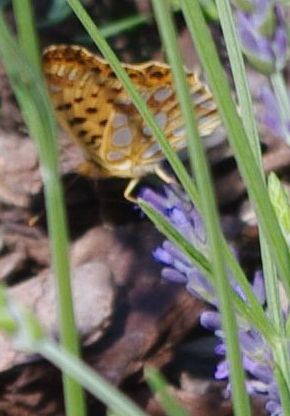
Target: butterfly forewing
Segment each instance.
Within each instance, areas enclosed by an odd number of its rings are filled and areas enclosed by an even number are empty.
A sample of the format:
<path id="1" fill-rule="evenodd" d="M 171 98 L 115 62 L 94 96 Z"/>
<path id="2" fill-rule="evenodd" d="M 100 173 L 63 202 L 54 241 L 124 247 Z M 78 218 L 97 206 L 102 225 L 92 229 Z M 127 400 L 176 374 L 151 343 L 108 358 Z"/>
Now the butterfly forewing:
<path id="1" fill-rule="evenodd" d="M 153 138 L 151 130 L 144 122 L 121 84 L 105 61 L 83 48 L 75 46 L 60 45 L 47 48 L 44 53 L 44 71 L 48 84 L 50 93 L 61 124 L 70 134 L 74 140 L 82 146 L 88 158 L 94 162 L 105 176 L 138 177 L 153 170 L 164 158 L 158 144 Z M 186 145 L 186 139 L 184 126 L 180 111 L 172 85 L 172 80 L 170 68 L 164 64 L 153 62 L 143 64 L 133 65 L 124 65 L 124 67 L 154 115 L 156 121 L 175 150 L 182 150 Z M 198 79 L 196 75 L 189 73 L 187 77 L 192 97 L 196 110 L 199 128 L 201 135 L 207 135 L 212 133 L 220 123 L 216 107 L 208 90 Z"/>

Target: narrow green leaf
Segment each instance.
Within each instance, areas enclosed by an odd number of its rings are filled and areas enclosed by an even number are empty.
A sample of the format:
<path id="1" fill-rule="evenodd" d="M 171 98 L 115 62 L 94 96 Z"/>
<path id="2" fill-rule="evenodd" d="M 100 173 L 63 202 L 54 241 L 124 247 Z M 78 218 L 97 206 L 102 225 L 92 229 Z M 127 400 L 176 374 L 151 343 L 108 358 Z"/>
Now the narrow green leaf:
<path id="1" fill-rule="evenodd" d="M 49 230 L 51 241 L 52 256 L 57 285 L 60 332 L 61 341 L 68 350 L 77 355 L 79 354 L 79 343 L 75 325 L 70 280 L 70 268 L 68 258 L 68 239 L 62 189 L 59 178 L 56 139 L 56 129 L 51 107 L 40 73 L 40 68 L 35 68 L 36 62 L 30 63 L 31 56 L 27 47 L 23 51 L 10 34 L 2 12 L 0 12 L 0 50 L 10 81 L 22 110 L 23 117 L 38 148 L 41 170 L 43 178 Z M 82 389 L 74 380 L 64 377 L 66 405 L 68 416 L 86 416 L 85 403 Z"/>
<path id="2" fill-rule="evenodd" d="M 239 169 L 246 184 L 251 200 L 253 203 L 260 221 L 260 225 L 266 238 L 274 260 L 287 292 L 290 297 L 290 257 L 287 245 L 279 228 L 278 222 L 268 196 L 267 190 L 262 176 L 250 146 L 241 121 L 236 109 L 226 78 L 211 37 L 197 2 L 192 2 L 189 0 L 180 0 L 185 18 L 189 29 L 195 42 L 195 45 L 207 75 L 215 99 L 228 132 L 230 143 L 233 149 L 238 163 Z"/>

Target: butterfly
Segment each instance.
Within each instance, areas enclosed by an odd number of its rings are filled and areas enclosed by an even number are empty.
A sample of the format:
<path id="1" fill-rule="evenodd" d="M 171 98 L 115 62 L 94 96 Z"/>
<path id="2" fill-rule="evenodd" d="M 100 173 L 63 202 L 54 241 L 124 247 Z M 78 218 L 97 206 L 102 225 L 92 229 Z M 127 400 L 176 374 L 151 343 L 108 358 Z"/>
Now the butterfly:
<path id="1" fill-rule="evenodd" d="M 85 170 L 87 175 L 99 178 L 118 177 L 131 179 L 124 193 L 126 199 L 133 200 L 131 193 L 142 176 L 155 171 L 164 181 L 169 179 L 161 168 L 161 163 L 165 158 L 151 131 L 135 107 L 127 93 L 107 62 L 103 59 L 82 47 L 73 45 L 52 45 L 45 49 L 43 55 L 43 68 L 50 95 L 60 123 L 76 143 L 82 147 L 87 161 Z M 156 122 L 163 131 L 172 147 L 178 152 L 186 147 L 186 132 L 179 105 L 174 91 L 171 71 L 168 65 L 153 61 L 139 64 L 123 64 L 124 68 L 153 114 Z M 196 73 L 187 72 L 187 81 L 194 105 L 201 137 L 211 135 L 220 124 L 216 106 L 208 87 L 200 81 Z"/>

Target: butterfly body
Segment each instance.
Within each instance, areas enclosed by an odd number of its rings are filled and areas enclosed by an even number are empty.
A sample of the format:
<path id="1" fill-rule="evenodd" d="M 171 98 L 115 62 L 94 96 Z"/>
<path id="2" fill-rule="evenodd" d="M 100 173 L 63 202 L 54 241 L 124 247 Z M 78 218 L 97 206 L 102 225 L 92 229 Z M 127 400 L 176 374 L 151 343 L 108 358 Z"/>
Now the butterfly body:
<path id="1" fill-rule="evenodd" d="M 82 147 L 87 158 L 96 168 L 97 176 L 109 177 L 138 178 L 156 169 L 165 158 L 151 131 L 146 125 L 126 92 L 106 61 L 82 47 L 66 45 L 49 46 L 43 53 L 43 67 L 50 94 L 61 125 L 78 144 Z M 123 64 L 128 74 L 152 112 L 156 121 L 164 132 L 169 142 L 176 151 L 180 151 L 186 147 L 186 139 L 185 130 L 179 106 L 174 92 L 170 67 L 165 64 L 151 61 L 147 63 L 134 65 Z M 199 130 L 202 136 L 210 135 L 219 125 L 220 121 L 215 104 L 207 87 L 200 82 L 196 74 L 188 72 L 187 79 L 197 116 Z"/>

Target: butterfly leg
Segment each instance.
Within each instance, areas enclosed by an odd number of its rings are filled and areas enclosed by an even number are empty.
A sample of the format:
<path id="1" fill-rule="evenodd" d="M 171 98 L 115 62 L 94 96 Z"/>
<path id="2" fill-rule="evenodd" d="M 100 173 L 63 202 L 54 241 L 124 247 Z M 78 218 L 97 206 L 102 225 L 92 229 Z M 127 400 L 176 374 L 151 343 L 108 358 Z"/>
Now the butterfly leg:
<path id="1" fill-rule="evenodd" d="M 135 203 L 137 202 L 137 198 L 131 195 L 133 191 L 139 183 L 140 182 L 140 178 L 134 178 L 132 179 L 131 179 L 126 188 L 124 192 L 124 197 L 131 202 Z M 167 173 L 161 166 L 157 166 L 154 170 L 155 174 L 164 182 L 167 184 L 176 184 L 177 182 L 175 178 Z"/>
<path id="2" fill-rule="evenodd" d="M 154 170 L 156 175 L 164 182 L 167 184 L 176 184 L 177 182 L 174 176 L 168 174 L 165 169 L 159 165 L 157 166 L 156 166 Z"/>
<path id="3" fill-rule="evenodd" d="M 135 203 L 137 203 L 137 198 L 135 198 L 132 194 L 133 190 L 135 189 L 138 184 L 140 180 L 140 178 L 134 178 L 130 180 L 130 181 L 126 187 L 124 193 L 124 197 L 129 201 Z"/>

